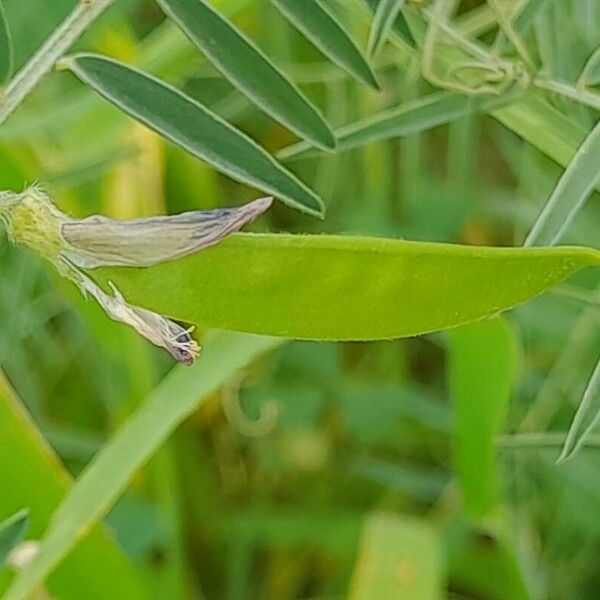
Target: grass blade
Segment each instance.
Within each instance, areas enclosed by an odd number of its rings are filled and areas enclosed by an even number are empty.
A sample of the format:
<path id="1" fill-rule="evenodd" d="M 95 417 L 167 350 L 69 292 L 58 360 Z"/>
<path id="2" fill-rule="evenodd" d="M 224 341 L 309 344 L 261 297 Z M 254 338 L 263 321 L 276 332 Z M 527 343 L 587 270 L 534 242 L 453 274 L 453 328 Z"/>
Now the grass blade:
<path id="1" fill-rule="evenodd" d="M 218 328 L 294 338 L 329 340 L 367 340 L 406 337 L 455 326 L 477 320 L 513 306 L 542 292 L 584 266 L 600 264 L 600 251 L 581 248 L 486 248 L 348 236 L 237 234 L 193 256 L 147 269 L 103 269 L 94 271 L 102 283 L 112 280 L 130 302 L 187 322 Z"/>
<path id="2" fill-rule="evenodd" d="M 578 84 L 584 86 L 594 86 L 600 84 L 600 45 L 590 56 L 586 62 L 579 78 Z"/>
<path id="3" fill-rule="evenodd" d="M 177 368 L 161 382 L 144 405 L 131 417 L 120 431 L 91 462 L 55 513 L 51 524 L 41 542 L 40 551 L 36 558 L 15 580 L 3 600 L 25 600 L 86 532 L 90 526 L 105 514 L 123 490 L 131 477 L 158 449 L 173 430 L 198 407 L 203 400 L 237 372 L 259 356 L 277 346 L 280 342 L 269 338 L 218 332 L 207 344 L 202 358 L 191 368 Z"/>
<path id="4" fill-rule="evenodd" d="M 146 74 L 120 63 L 98 55 L 80 54 L 64 59 L 64 65 L 70 69 L 83 81 L 121 109 L 197 157 L 206 161 L 220 171 L 242 182 L 259 188 L 275 195 L 291 206 L 308 213 L 319 216 L 323 214 L 323 206 L 319 197 L 250 138 L 194 100 L 172 87 Z"/>
<path id="5" fill-rule="evenodd" d="M 29 523 L 29 513 L 27 509 L 22 509 L 0 524 L 0 569 L 6 565 L 10 554 L 22 541 L 26 533 Z"/>
<path id="6" fill-rule="evenodd" d="M 225 18 L 202 0 L 159 0 L 160 5 L 168 16 L 175 22 L 190 39 L 235 86 L 267 113 L 303 138 L 309 140 L 318 147 L 331 150 L 335 148 L 335 139 L 331 130 L 320 114 L 292 82 L 248 39 Z"/>
<path id="7" fill-rule="evenodd" d="M 519 600 L 531 600 L 532 596 L 528 589 L 520 562 L 506 533 L 501 529 L 502 525 L 495 525 L 493 516 L 488 522 L 471 525 L 457 520 L 450 524 L 445 537 L 445 546 L 447 561 L 446 565 L 450 586 L 461 590 L 467 598 L 477 597 L 498 600 L 504 599 Z M 485 551 L 482 551 L 481 534 L 485 535 L 486 544 Z"/>
<path id="8" fill-rule="evenodd" d="M 565 166 L 571 161 L 579 146 L 584 140 L 587 132 L 577 123 L 567 117 L 538 95 L 527 93 L 516 102 L 490 111 L 491 115 L 497 120 L 559 164 Z"/>
<path id="9" fill-rule="evenodd" d="M 352 580 L 348 596 L 349 600 L 395 600 L 399 598 L 409 598 L 413 600 L 436 600 L 444 596 L 441 543 L 433 529 L 422 521 L 389 514 L 379 514 L 370 517 L 365 525 L 360 546 L 357 564 Z"/>
<path id="10" fill-rule="evenodd" d="M 495 457 L 495 442 L 507 410 L 515 379 L 517 363 L 517 346 L 515 337 L 507 322 L 499 317 L 455 329 L 450 332 L 450 388 L 455 410 L 455 466 L 462 491 L 466 510 L 472 516 L 478 518 L 485 517 L 494 506 L 497 500 Z"/>
<path id="11" fill-rule="evenodd" d="M 574 456 L 585 444 L 591 434 L 600 422 L 600 359 L 596 365 L 574 417 L 573 421 L 570 427 L 557 463 L 563 462 Z"/>
<path id="12" fill-rule="evenodd" d="M 555 245 L 567 229 L 593 190 L 600 182 L 600 170 L 598 166 L 598 156 L 600 152 L 600 124 L 596 124 L 579 148 L 563 174 L 524 242 L 525 246 L 542 245 Z"/>
<path id="13" fill-rule="evenodd" d="M 342 152 L 384 140 L 402 137 L 425 131 L 434 127 L 452 122 L 475 112 L 492 107 L 503 100 L 468 97 L 445 92 L 438 92 L 378 113 L 367 119 L 347 125 L 336 131 L 338 142 L 337 151 Z M 300 142 L 282 149 L 277 155 L 282 160 L 312 157 L 321 153 L 306 142 Z"/>
<path id="14" fill-rule="evenodd" d="M 380 50 L 387 38 L 391 29 L 396 21 L 401 10 L 405 3 L 405 0 L 380 0 L 375 12 L 369 37 L 368 46 L 368 52 L 371 57 L 375 56 Z"/>
<path id="15" fill-rule="evenodd" d="M 0 0 L 0 90 L 2 85 L 8 81 L 12 74 L 13 68 L 13 59 L 12 42 L 10 34 L 10 31 L 3 4 L 3 0 Z"/>
<path id="16" fill-rule="evenodd" d="M 413 35 L 407 21 L 401 12 L 398 13 L 396 21 L 393 25 L 394 32 L 398 34 L 401 39 L 412 48 L 416 48 L 416 43 Z M 369 6 L 374 14 L 383 0 L 365 0 L 365 3 Z"/>
<path id="17" fill-rule="evenodd" d="M 524 37 L 528 34 L 534 23 L 537 16 L 544 7 L 548 0 L 529 0 L 520 10 L 518 14 L 512 18 L 512 23 L 513 29 L 519 36 Z M 500 52 L 505 52 L 510 48 L 510 43 L 504 32 L 500 33 L 496 43 Z"/>
<path id="18" fill-rule="evenodd" d="M 0 496 L 0 521 L 26 506 L 30 515 L 30 538 L 39 539 L 50 520 L 52 513 L 71 486 L 71 478 L 28 416 L 18 398 L 0 372 L 0 469 L 3 490 Z M 64 600 L 78 600 L 84 596 L 87 600 L 111 600 L 117 590 L 129 600 L 145 600 L 148 596 L 134 567 L 118 549 L 101 526 L 94 526 L 85 540 L 81 541 L 47 582 L 48 591 L 52 597 Z M 98 585 L 90 586 L 88 582 L 97 580 L 99 571 L 112 585 Z M 0 587 L 0 597 L 4 597 L 4 589 Z"/>
<path id="19" fill-rule="evenodd" d="M 326 6 L 317 0 L 313 0 L 309 2 L 300 2 L 296 0 L 272 0 L 273 3 L 286 18 L 329 59 L 344 69 L 353 76 L 367 85 L 378 90 L 379 84 L 373 71 L 363 55 L 348 33 L 330 11 L 326 9 Z"/>

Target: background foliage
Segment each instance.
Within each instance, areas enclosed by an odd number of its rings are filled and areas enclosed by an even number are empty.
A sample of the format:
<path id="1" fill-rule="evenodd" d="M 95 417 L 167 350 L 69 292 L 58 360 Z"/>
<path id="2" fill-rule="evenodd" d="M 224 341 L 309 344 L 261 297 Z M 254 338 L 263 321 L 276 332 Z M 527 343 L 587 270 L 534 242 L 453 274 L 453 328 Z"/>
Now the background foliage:
<path id="1" fill-rule="evenodd" d="M 0 561 L 21 537 L 44 541 L 38 559 L 15 580 L 13 567 L 0 570 L 0 588 L 13 600 L 43 586 L 55 598 L 319 598 L 592 598 L 600 586 L 596 564 L 600 541 L 597 513 L 600 479 L 595 464 L 598 438 L 574 433 L 582 448 L 568 463 L 553 464 L 594 368 L 600 347 L 598 269 L 589 269 L 507 314 L 445 333 L 392 341 L 334 343 L 257 337 L 252 332 L 323 338 L 365 339 L 428 331 L 496 312 L 533 295 L 584 264 L 599 262 L 593 251 L 518 250 L 476 267 L 466 260 L 489 251 L 458 251 L 430 244 L 397 259 L 356 253 L 357 246 L 411 247 L 388 242 L 339 242 L 348 252 L 327 256 L 310 237 L 290 238 L 297 251 L 286 254 L 286 236 L 241 236 L 196 257 L 144 271 L 113 270 L 98 276 L 115 280 L 129 295 L 199 325 L 205 353 L 191 369 L 173 368 L 170 359 L 103 314 L 37 257 L 1 241 L 0 255 L 0 430 L 0 523 L 22 509 L 28 510 L 0 528 Z M 136 97 L 104 60 L 77 53 L 44 81 L 18 111 L 0 126 L 0 189 L 17 189 L 38 180 L 65 211 L 81 216 L 99 212 L 120 218 L 239 204 L 257 196 L 249 183 L 284 199 L 253 227 L 256 232 L 337 233 L 485 246 L 519 246 L 540 244 L 563 242 L 597 248 L 600 210 L 595 193 L 583 204 L 598 182 L 598 130 L 600 14 L 596 0 L 465 1 L 445 26 L 444 3 L 385 1 L 215 0 L 206 6 L 182 0 L 119 0 L 95 22 L 74 50 L 101 54 L 154 75 L 205 106 L 196 139 L 175 138 L 173 123 L 165 122 L 167 141 L 88 89 L 128 105 L 128 112 L 152 127 L 165 108 L 154 93 Z M 0 54 L 0 78 L 19 68 L 73 7 L 69 1 L 3 0 L 13 55 Z M 160 8 L 176 19 L 202 8 L 196 29 L 186 16 L 188 40 Z M 266 155 L 222 123 L 225 119 L 282 161 L 274 168 Z M 325 322 L 319 309 L 342 280 L 348 295 L 331 303 Z M 211 5 L 232 20 L 244 38 L 213 21 Z M 587 389 L 586 424 L 595 414 L 597 376 Z M 246 37 L 262 48 L 265 64 L 246 54 Z M 259 177 L 237 167 L 253 160 L 261 167 Z M 207 332 L 202 324 L 251 332 Z M 431 21 L 452 29 L 432 36 Z M 9 38 L 0 26 L 0 49 Z"/>

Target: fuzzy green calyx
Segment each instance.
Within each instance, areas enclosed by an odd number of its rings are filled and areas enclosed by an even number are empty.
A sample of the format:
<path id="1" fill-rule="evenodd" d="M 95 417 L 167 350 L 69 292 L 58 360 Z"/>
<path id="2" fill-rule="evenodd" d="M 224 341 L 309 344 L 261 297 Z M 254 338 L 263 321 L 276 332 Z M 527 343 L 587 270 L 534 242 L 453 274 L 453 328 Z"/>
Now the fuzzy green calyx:
<path id="1" fill-rule="evenodd" d="M 216 243 L 254 219 L 270 207 L 273 198 L 261 198 L 240 207 L 188 212 L 178 215 L 153 217 L 120 221 L 97 215 L 81 219 L 73 219 L 61 212 L 41 189 L 33 186 L 20 194 L 0 190 L 0 219 L 13 243 L 27 246 L 54 264 L 59 273 L 76 284 L 84 295 L 92 295 L 111 319 L 127 324 L 154 344 L 164 348 L 179 362 L 190 366 L 199 354 L 200 348 L 190 335 L 192 331 L 161 315 L 128 303 L 115 287 L 111 285 L 113 294 L 108 294 L 82 270 L 105 266 L 133 266 L 144 267 L 192 254 Z"/>
<path id="2" fill-rule="evenodd" d="M 46 194 L 37 188 L 33 187 L 22 193 L 3 197 L 0 202 L 0 216 L 5 223 L 8 235 L 13 243 L 27 246 L 40 255 L 54 263 L 56 263 L 65 246 L 60 230 L 62 224 L 67 221 L 68 217 L 58 210 Z"/>

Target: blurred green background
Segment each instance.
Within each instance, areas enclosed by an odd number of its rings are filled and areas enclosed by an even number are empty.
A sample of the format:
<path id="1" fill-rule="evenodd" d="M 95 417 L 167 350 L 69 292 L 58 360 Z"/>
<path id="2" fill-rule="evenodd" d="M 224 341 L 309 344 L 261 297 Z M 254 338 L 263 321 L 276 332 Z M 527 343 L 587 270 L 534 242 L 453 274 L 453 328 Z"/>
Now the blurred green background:
<path id="1" fill-rule="evenodd" d="M 600 595 L 600 520 L 600 472 L 593 443 L 565 465 L 554 465 L 561 441 L 591 373 L 600 344 L 599 309 L 579 297 L 598 283 L 598 271 L 591 271 L 509 313 L 505 322 L 455 335 L 439 334 L 391 342 L 337 344 L 287 341 L 247 367 L 208 398 L 137 475 L 104 520 L 106 526 L 146 597 L 267 600 L 356 598 L 587 599 Z M 478 245 L 520 245 L 563 169 L 488 115 L 476 114 L 439 128 L 336 155 L 291 162 L 289 166 L 322 195 L 328 210 L 324 223 L 278 204 L 251 229 L 256 231 L 337 232 Z M 106 316 L 37 257 L 0 240 L 0 366 L 35 422 L 68 471 L 75 477 L 173 366 L 170 358 Z M 74 215 L 101 213 L 120 218 L 241 204 L 257 195 L 172 146 L 105 103 L 65 72 L 48 77 L 19 111 L 0 128 L 0 189 L 18 190 L 37 180 L 64 210 Z M 140 66 L 186 90 L 274 152 L 294 141 L 294 136 L 268 118 L 219 75 L 149 0 L 119 0 L 77 44 Z M 387 45 L 376 60 L 383 93 L 371 91 L 328 62 L 265 1 L 220 0 L 217 4 L 303 87 L 335 128 L 430 91 L 409 51 Z M 560 79 L 576 80 L 586 59 L 600 43 L 600 6 L 596 0 L 548 0 L 538 13 L 529 40 L 545 70 Z M 6 0 L 19 66 L 73 6 L 70 1 Z M 595 195 L 570 229 L 566 242 L 597 245 L 600 206 Z M 330 5 L 364 48 L 370 24 L 362 11 L 331 0 Z M 589 130 L 596 113 L 575 103 L 549 96 L 549 101 L 574 122 Z M 91 585 L 112 598 L 136 597 L 100 567 Z M 32 465 L 8 443 L 0 447 L 0 465 L 11 464 L 17 476 Z M 473 0 L 460 5 L 464 20 L 477 18 L 486 4 Z M 50 581 L 50 593 L 75 576 L 72 564 Z M 39 537 L 46 519 L 33 516 L 31 537 Z M 0 494 L 10 495 L 11 480 L 0 473 Z M 460 394 L 461 381 L 471 382 L 472 399 Z M 2 519 L 18 508 L 7 501 L 0 511 Z M 500 397 L 485 404 L 490 386 Z M 451 398 L 456 389 L 467 410 Z M 494 28 L 480 34 L 493 40 Z"/>

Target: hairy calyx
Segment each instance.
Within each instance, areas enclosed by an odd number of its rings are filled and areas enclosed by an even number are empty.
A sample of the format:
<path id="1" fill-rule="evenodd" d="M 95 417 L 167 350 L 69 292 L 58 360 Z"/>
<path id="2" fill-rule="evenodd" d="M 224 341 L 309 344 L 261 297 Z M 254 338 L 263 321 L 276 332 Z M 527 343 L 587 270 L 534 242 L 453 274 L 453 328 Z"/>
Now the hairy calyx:
<path id="1" fill-rule="evenodd" d="M 74 282 L 85 296 L 92 295 L 111 318 L 129 325 L 151 342 L 166 349 L 175 359 L 184 364 L 191 365 L 201 349 L 191 336 L 191 331 L 157 313 L 129 304 L 111 282 L 111 293 L 106 293 L 83 270 L 111 266 L 146 267 L 192 254 L 217 243 L 226 236 L 238 230 L 268 209 L 273 198 L 261 198 L 240 207 L 188 212 L 177 215 L 125 220 L 116 220 L 101 216 L 73 219 L 59 210 L 45 192 L 37 187 L 31 187 L 22 193 L 0 192 L 0 219 L 13 243 L 27 246 L 54 264 L 60 274 Z"/>

